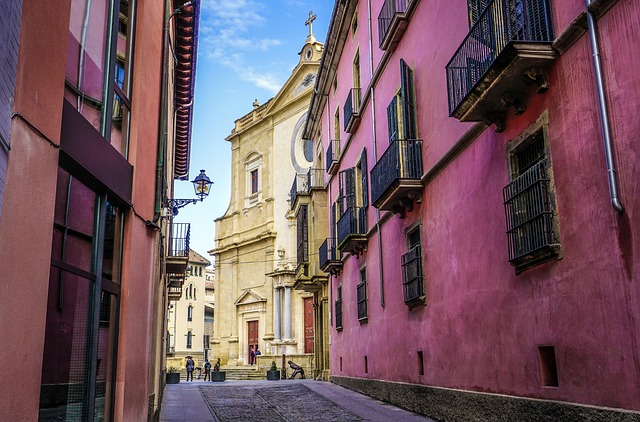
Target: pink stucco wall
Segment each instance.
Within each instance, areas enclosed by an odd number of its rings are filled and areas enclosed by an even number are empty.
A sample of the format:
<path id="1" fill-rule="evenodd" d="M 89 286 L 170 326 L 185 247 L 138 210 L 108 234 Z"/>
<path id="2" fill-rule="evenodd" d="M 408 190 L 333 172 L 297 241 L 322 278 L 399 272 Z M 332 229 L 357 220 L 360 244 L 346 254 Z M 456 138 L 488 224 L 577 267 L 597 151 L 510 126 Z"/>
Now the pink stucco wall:
<path id="1" fill-rule="evenodd" d="M 339 332 L 331 327 L 331 366 L 333 375 L 369 378 L 640 410 L 640 301 L 638 257 L 640 194 L 637 104 L 640 82 L 635 70 L 640 63 L 637 30 L 640 19 L 640 4 L 621 0 L 598 23 L 622 201 L 626 211 L 619 216 L 610 205 L 590 47 L 585 34 L 553 64 L 550 75 L 551 88 L 546 94 L 530 97 L 525 114 L 508 117 L 506 130 L 499 134 L 488 128 L 423 189 L 423 202 L 402 220 L 395 215 L 382 225 L 381 240 L 384 253 L 379 254 L 377 232 L 369 240 L 366 254 L 347 258 L 340 276 L 332 279 L 332 299 L 336 298 L 336 286 L 342 285 L 343 329 Z M 415 71 L 419 139 L 423 140 L 424 172 L 428 171 L 474 123 L 462 123 L 448 116 L 445 66 L 467 33 L 466 3 L 439 0 L 419 2 L 410 24 L 375 87 L 377 157 L 387 149 L 386 106 L 400 86 L 399 59 L 403 58 Z M 563 257 L 516 275 L 507 261 L 507 242 L 502 188 L 509 182 L 505 146 L 547 111 L 549 118 L 549 137 Z M 423 265 L 425 276 L 426 306 L 410 310 L 403 302 L 400 256 L 406 252 L 405 228 L 421 222 Z M 365 106 L 361 123 L 341 161 L 341 168 L 351 167 L 365 145 L 369 154 L 369 170 L 374 166 L 371 100 Z M 329 96 L 331 120 L 338 100 L 342 108 L 351 79 L 351 62 L 356 47 L 366 43 L 367 30 L 347 41 L 338 70 L 338 94 Z M 537 346 L 555 346 L 559 387 L 541 387 Z M 583 9 L 582 1 L 552 2 L 556 37 Z M 356 288 L 362 266 L 367 267 L 368 322 L 361 324 L 357 321 Z M 383 1 L 371 1 L 374 26 L 374 59 L 378 62 L 376 17 Z M 384 308 L 381 304 L 379 255 L 384 260 Z M 337 197 L 338 184 L 336 176 L 331 181 L 331 202 Z M 418 375 L 418 350 L 424 355 L 424 375 Z M 359 16 L 365 21 L 367 2 L 359 1 Z M 375 224 L 375 209 L 369 208 L 369 228 Z M 360 63 L 368 63 L 361 50 Z"/>

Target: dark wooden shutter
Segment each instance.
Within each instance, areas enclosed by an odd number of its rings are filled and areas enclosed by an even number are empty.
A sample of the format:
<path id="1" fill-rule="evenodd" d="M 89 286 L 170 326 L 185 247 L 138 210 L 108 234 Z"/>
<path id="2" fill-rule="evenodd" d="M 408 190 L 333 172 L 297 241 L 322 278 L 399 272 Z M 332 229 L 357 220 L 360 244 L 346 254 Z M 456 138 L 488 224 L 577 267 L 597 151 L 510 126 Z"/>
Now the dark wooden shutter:
<path id="1" fill-rule="evenodd" d="M 387 108 L 388 127 L 389 139 L 390 143 L 398 140 L 398 123 L 397 102 L 397 98 L 395 95 Z"/>
<path id="2" fill-rule="evenodd" d="M 401 73 L 401 85 L 402 107 L 402 117 L 405 140 L 412 140 L 416 139 L 416 131 L 415 104 L 414 93 L 413 70 L 407 65 L 405 61 L 401 59 L 400 61 Z"/>
<path id="3" fill-rule="evenodd" d="M 355 187 L 355 168 L 352 167 L 339 172 L 339 185 L 340 195 L 339 199 L 340 205 L 340 215 L 344 214 L 348 208 L 352 208 L 356 206 Z"/>
<path id="4" fill-rule="evenodd" d="M 361 154 L 361 158 L 360 163 L 362 175 L 361 174 L 362 180 L 362 204 L 364 208 L 368 207 L 368 178 L 367 159 L 366 148 L 364 148 Z"/>

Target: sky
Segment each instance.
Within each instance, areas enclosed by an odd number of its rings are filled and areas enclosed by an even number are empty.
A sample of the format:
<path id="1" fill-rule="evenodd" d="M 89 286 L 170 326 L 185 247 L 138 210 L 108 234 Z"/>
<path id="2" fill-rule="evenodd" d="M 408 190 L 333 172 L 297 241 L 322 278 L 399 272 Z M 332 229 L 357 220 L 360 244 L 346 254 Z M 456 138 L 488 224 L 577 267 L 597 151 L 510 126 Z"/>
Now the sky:
<path id="1" fill-rule="evenodd" d="M 317 18 L 313 23 L 313 32 L 317 40 L 324 43 L 334 1 L 328 0 L 201 0 L 200 18 L 192 132 L 189 180 L 193 180 L 202 168 L 213 182 L 209 197 L 202 202 L 182 208 L 174 221 L 191 223 L 191 248 L 209 260 L 214 261 L 207 251 L 213 249 L 215 236 L 215 219 L 224 215 L 229 205 L 231 182 L 231 145 L 225 139 L 234 127 L 234 122 L 252 110 L 252 103 L 257 99 L 262 105 L 275 95 L 290 75 L 299 60 L 298 54 L 302 48 L 310 29 L 305 24 L 311 10 Z M 195 198 L 193 184 L 186 181 L 175 181 L 175 198 Z"/>

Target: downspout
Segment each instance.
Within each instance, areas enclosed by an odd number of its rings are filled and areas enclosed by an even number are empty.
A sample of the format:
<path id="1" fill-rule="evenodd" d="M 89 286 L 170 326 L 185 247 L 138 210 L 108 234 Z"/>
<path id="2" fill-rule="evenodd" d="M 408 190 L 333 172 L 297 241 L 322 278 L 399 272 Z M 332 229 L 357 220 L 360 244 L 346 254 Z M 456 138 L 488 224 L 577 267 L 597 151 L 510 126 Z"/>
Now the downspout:
<path id="1" fill-rule="evenodd" d="M 593 0 L 585 0 L 586 6 L 586 13 L 588 25 L 588 29 L 592 52 L 594 69 L 598 95 L 598 103 L 600 111 L 602 132 L 603 136 L 606 161 L 611 202 L 614 209 L 619 213 L 623 213 L 623 207 L 620 201 L 616 177 L 616 169 L 614 161 L 613 147 L 610 133 L 609 114 L 606 102 L 599 50 L 599 44 L 597 39 L 595 18 L 588 8 Z"/>
<path id="2" fill-rule="evenodd" d="M 84 94 L 82 90 L 82 83 L 84 76 L 83 70 L 84 66 L 87 35 L 90 18 L 91 6 L 92 0 L 87 0 L 86 7 L 85 15 L 82 28 L 82 32 L 81 36 L 79 57 L 78 70 L 78 79 L 76 89 L 82 94 L 78 96 L 77 101 L 77 111 L 81 111 L 83 99 Z"/>
<path id="3" fill-rule="evenodd" d="M 382 248 L 381 228 L 380 223 L 380 210 L 376 208 L 376 223 L 378 246 L 378 256 L 380 279 L 379 285 L 380 289 L 380 303 L 383 308 L 385 307 L 384 282 L 383 257 Z M 372 116 L 372 126 L 373 154 L 377 162 L 377 141 L 376 130 L 375 107 L 375 92 L 374 85 L 370 82 L 371 112 Z M 371 0 L 367 0 L 368 16 L 368 31 L 369 53 L 370 75 L 370 80 L 373 81 L 373 74 L 374 70 L 373 57 L 372 34 L 371 4 Z"/>

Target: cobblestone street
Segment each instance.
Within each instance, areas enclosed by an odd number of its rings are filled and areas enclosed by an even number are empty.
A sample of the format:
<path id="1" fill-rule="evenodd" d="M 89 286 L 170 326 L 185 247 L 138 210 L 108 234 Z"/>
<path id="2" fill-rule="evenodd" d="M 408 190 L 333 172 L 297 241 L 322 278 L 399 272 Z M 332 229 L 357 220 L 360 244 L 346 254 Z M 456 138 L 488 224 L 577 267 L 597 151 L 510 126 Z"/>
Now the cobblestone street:
<path id="1" fill-rule="evenodd" d="M 312 421 L 325 422 L 378 421 L 430 421 L 430 419 L 419 416 L 328 382 L 308 380 L 288 380 L 279 382 L 259 381 L 227 381 L 221 384 L 198 382 L 167 385 L 162 407 L 161 421 L 221 421 L 236 421 L 259 420 L 263 422 L 293 422 Z"/>

